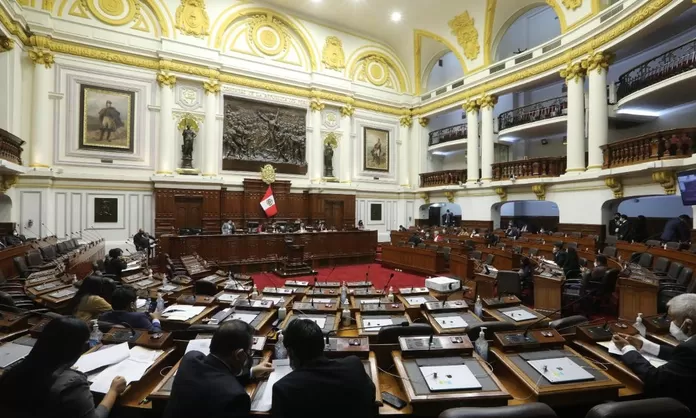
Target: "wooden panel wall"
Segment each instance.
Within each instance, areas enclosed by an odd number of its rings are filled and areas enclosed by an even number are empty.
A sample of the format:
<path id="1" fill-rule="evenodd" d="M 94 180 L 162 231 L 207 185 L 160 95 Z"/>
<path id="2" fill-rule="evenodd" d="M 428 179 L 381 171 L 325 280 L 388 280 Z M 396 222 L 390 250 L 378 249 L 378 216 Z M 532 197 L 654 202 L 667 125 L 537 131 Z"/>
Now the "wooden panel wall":
<path id="1" fill-rule="evenodd" d="M 501 216 L 501 220 L 500 224 L 503 229 L 507 228 L 509 221 L 511 221 L 518 226 L 527 225 L 529 231 L 536 231 L 543 227 L 546 230 L 557 231 L 559 223 L 559 216 Z"/>
<path id="2" fill-rule="evenodd" d="M 460 226 L 468 229 L 469 230 L 475 228 L 479 229 L 479 233 L 485 230 L 493 231 L 493 221 L 484 221 L 466 220 L 462 220 Z"/>
<path id="3" fill-rule="evenodd" d="M 200 225 L 206 233 L 216 233 L 220 231 L 220 191 L 214 190 L 163 189 L 155 189 L 155 234 L 176 233 L 179 228 L 192 226 L 190 225 L 177 225 L 176 221 L 177 199 L 182 200 L 197 198 L 202 199 L 202 213 Z"/>

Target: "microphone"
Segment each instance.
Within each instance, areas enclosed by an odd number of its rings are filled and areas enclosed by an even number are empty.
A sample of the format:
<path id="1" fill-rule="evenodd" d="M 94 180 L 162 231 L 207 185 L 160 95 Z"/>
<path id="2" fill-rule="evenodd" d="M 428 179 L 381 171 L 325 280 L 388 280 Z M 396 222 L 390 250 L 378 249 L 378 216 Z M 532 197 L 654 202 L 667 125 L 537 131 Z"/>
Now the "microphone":
<path id="1" fill-rule="evenodd" d="M 450 297 L 456 293 L 453 292 L 451 293 L 450 293 L 443 299 L 442 304 L 442 308 L 444 308 L 446 304 Z M 452 285 L 453 287 L 454 283 L 450 283 L 449 286 L 451 291 Z"/>
<path id="2" fill-rule="evenodd" d="M 572 306 L 576 303 L 580 301 L 596 294 L 598 290 L 597 289 L 590 291 L 586 294 L 578 299 L 574 301 L 543 317 L 529 325 L 525 329 L 523 336 L 526 338 L 530 329 L 534 326 L 546 319 L 547 319 L 556 314 Z"/>
<path id="3" fill-rule="evenodd" d="M 136 335 L 136 333 L 134 329 L 131 325 L 126 322 L 120 322 L 119 325 L 121 325 L 129 329 L 132 337 Z"/>
<path id="4" fill-rule="evenodd" d="M 315 292 L 317 288 L 317 279 L 318 281 L 317 277 L 318 273 L 316 272 L 315 271 L 314 278 L 314 285 L 313 285 Z"/>
<path id="5" fill-rule="evenodd" d="M 332 269 L 328 275 L 326 277 L 324 283 L 328 283 L 328 279 L 334 271 L 336 269 L 337 265 L 335 263 Z"/>
<path id="6" fill-rule="evenodd" d="M 371 265 L 368 265 L 365 277 L 365 281 L 368 282 L 369 280 L 369 274 Z"/>
<path id="7" fill-rule="evenodd" d="M 91 229 L 99 238 L 103 240 L 103 238 L 99 232 L 94 228 L 94 226 L 90 227 L 92 228 L 87 228 L 84 230 L 89 230 Z"/>
<path id="8" fill-rule="evenodd" d="M 394 276 L 394 275 L 393 271 L 390 275 L 390 276 L 384 287 L 383 292 L 384 295 L 387 295 L 388 288 L 390 283 Z"/>
<path id="9" fill-rule="evenodd" d="M 52 236 L 56 236 L 56 234 L 48 228 L 45 224 L 46 223 L 41 222 L 41 224 Z"/>
<path id="10" fill-rule="evenodd" d="M 268 278 L 271 282 L 277 291 L 280 289 L 277 284 L 272 278 L 272 274 L 271 276 L 268 272 L 263 272 L 264 277 Z M 265 288 L 264 289 L 265 291 Z"/>

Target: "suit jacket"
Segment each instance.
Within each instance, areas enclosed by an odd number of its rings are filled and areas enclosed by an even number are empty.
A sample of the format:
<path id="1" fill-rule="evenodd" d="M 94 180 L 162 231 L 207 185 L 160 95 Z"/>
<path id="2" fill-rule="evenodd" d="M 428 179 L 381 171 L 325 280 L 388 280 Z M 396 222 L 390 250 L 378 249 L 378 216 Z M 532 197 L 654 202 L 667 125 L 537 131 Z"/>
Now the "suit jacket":
<path id="1" fill-rule="evenodd" d="M 665 242 L 684 241 L 690 241 L 690 232 L 687 225 L 678 218 L 675 218 L 668 221 L 665 225 L 663 232 L 661 236 L 661 241 Z"/>
<path id="2" fill-rule="evenodd" d="M 594 267 L 591 273 L 591 280 L 594 281 L 601 281 L 603 278 L 605 274 L 608 269 L 608 266 L 599 265 L 596 267 Z"/>
<path id="3" fill-rule="evenodd" d="M 685 404 L 692 411 L 692 415 L 696 416 L 696 369 L 696 338 L 693 337 L 687 341 L 682 343 L 675 347 L 664 345 L 660 346 L 659 358 L 668 362 L 660 367 L 653 367 L 638 351 L 630 351 L 622 356 L 622 361 L 644 382 L 644 394 L 649 397 L 672 397 Z"/>
<path id="4" fill-rule="evenodd" d="M 100 320 L 116 324 L 125 323 L 136 329 L 143 329 L 154 332 L 161 332 L 161 329 L 159 325 L 154 325 L 150 319 L 148 314 L 143 312 L 138 312 L 118 311 L 107 312 L 100 315 Z"/>
<path id="5" fill-rule="evenodd" d="M 242 384 L 225 363 L 212 355 L 206 355 L 197 351 L 191 351 L 184 356 L 175 377 L 169 401 L 163 417 L 168 418 L 190 418 L 195 417 L 218 418 L 247 417 L 250 412 L 251 401 Z"/>
<path id="6" fill-rule="evenodd" d="M 558 251 L 558 252 L 554 254 L 554 261 L 559 267 L 563 267 L 567 259 L 567 253 L 564 251 Z"/>
<path id="7" fill-rule="evenodd" d="M 308 366 L 295 370 L 273 385 L 272 402 L 272 414 L 274 418 L 316 418 L 330 416 L 334 418 L 369 418 L 376 417 L 377 410 L 375 404 L 375 387 L 371 379 L 367 374 L 361 361 L 355 355 L 341 359 L 331 360 L 324 358 Z"/>
<path id="8" fill-rule="evenodd" d="M 127 262 L 119 258 L 110 258 L 105 261 L 104 266 L 106 274 L 114 275 L 117 279 L 121 279 L 122 275 L 122 271 L 128 267 Z"/>

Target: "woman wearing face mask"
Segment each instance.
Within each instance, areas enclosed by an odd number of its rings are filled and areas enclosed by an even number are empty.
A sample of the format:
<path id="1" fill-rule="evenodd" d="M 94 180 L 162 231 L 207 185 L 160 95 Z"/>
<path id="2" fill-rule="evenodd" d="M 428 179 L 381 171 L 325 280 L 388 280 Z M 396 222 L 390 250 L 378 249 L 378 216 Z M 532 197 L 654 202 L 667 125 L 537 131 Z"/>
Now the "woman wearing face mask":
<path id="1" fill-rule="evenodd" d="M 612 340 L 622 352 L 622 361 L 644 382 L 644 394 L 649 397 L 672 397 L 685 404 L 696 417 L 696 360 L 696 338 L 692 338 L 696 333 L 696 294 L 683 294 L 672 298 L 668 304 L 668 313 L 672 321 L 670 325 L 670 334 L 680 343 L 675 347 L 664 345 L 659 345 L 641 338 L 632 336 L 615 335 Z M 639 353 L 651 354 L 668 362 L 660 367 L 655 367 Z"/>

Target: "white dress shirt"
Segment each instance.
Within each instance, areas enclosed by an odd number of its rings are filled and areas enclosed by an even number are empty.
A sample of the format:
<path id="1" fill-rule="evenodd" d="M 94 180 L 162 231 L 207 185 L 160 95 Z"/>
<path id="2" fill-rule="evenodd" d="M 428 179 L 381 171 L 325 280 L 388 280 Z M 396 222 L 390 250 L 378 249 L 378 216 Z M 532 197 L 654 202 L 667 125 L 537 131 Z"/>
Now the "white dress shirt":
<path id="1" fill-rule="evenodd" d="M 647 340 L 643 338 L 643 344 L 640 350 L 640 352 L 654 356 L 658 357 L 660 350 L 660 345 Z M 631 351 L 638 351 L 635 347 L 629 344 L 621 349 L 623 355 Z"/>

